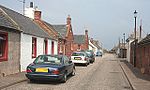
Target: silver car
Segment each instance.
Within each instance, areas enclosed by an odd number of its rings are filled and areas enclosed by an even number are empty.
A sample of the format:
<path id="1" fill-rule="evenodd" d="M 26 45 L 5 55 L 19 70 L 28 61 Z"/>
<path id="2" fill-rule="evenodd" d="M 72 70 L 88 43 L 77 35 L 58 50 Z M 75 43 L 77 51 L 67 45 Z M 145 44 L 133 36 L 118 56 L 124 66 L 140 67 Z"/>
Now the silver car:
<path id="1" fill-rule="evenodd" d="M 86 66 L 89 65 L 90 62 L 88 57 L 87 53 L 83 52 L 73 52 L 71 56 L 71 61 L 74 63 L 78 63 L 86 65 Z"/>

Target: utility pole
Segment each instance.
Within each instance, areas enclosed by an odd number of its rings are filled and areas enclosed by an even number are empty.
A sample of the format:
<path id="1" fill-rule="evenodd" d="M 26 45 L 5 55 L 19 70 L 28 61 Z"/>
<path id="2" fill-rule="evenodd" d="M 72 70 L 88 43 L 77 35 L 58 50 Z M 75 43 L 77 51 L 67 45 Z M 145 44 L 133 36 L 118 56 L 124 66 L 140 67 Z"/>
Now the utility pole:
<path id="1" fill-rule="evenodd" d="M 23 0 L 17 0 L 23 4 L 22 9 L 23 7 L 23 11 L 22 12 L 24 16 L 25 14 L 25 2 L 26 4 L 25 0 L 21 1 Z"/>

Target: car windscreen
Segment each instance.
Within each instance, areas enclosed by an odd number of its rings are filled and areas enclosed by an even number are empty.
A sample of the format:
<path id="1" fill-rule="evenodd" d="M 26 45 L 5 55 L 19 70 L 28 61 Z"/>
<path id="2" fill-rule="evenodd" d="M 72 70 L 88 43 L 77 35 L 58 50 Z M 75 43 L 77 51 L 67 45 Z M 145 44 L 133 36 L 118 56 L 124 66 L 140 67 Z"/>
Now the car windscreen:
<path id="1" fill-rule="evenodd" d="M 57 65 L 62 64 L 62 57 L 58 56 L 53 56 L 47 55 L 44 55 L 37 57 L 34 62 L 36 64 L 59 64 Z"/>
<path id="2" fill-rule="evenodd" d="M 73 53 L 72 56 L 85 56 L 85 54 L 84 53 L 76 52 L 78 53 Z"/>

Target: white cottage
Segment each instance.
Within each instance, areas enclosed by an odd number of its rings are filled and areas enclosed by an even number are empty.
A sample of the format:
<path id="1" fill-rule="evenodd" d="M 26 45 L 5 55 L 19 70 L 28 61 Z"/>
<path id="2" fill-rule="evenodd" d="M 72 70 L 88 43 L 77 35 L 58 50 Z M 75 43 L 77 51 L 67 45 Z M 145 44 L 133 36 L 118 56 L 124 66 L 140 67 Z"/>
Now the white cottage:
<path id="1" fill-rule="evenodd" d="M 20 64 L 20 71 L 25 71 L 28 64 L 32 63 L 36 56 L 37 57 L 38 55 L 45 54 L 57 54 L 57 48 L 58 42 L 57 44 L 57 39 L 52 36 L 47 32 L 44 31 L 43 28 L 42 28 L 37 24 L 33 21 L 33 19 L 27 17 L 22 15 L 21 14 L 7 8 L 2 9 L 5 11 L 5 12 L 18 27 L 19 25 L 19 29 L 23 32 L 21 32 L 20 47 L 20 63 L 17 64 Z"/>
<path id="2" fill-rule="evenodd" d="M 97 52 L 102 52 L 103 53 L 102 47 L 100 46 L 98 41 L 94 40 L 93 39 L 92 37 L 90 40 L 89 38 L 89 50 L 93 50 L 94 52 L 95 55 Z"/>

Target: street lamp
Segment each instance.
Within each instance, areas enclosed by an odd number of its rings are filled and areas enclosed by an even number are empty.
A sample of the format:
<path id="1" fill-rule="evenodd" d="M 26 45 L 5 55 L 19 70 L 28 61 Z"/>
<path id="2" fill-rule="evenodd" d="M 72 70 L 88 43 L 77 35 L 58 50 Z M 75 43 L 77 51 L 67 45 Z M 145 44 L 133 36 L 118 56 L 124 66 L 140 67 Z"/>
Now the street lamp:
<path id="1" fill-rule="evenodd" d="M 136 67 L 136 23 L 137 13 L 138 13 L 135 9 L 134 14 L 135 23 L 134 34 L 135 34 L 134 37 L 134 67 Z"/>
<path id="2" fill-rule="evenodd" d="M 125 48 L 125 33 L 123 33 L 124 41 L 124 50 Z"/>

